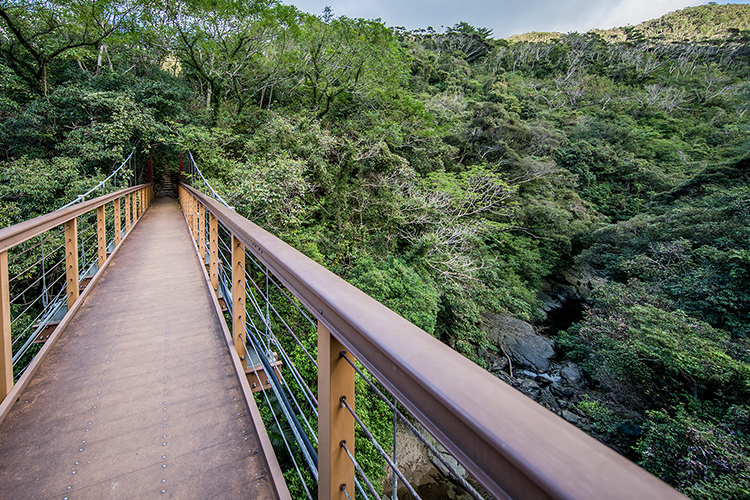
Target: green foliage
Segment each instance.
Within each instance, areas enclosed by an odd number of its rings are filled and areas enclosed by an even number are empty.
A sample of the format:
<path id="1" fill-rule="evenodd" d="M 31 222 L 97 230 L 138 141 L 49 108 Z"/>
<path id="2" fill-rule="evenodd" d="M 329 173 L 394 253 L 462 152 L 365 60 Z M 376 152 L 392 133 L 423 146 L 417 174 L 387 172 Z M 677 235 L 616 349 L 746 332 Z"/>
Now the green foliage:
<path id="1" fill-rule="evenodd" d="M 0 212 L 0 226 L 5 227 L 55 210 L 95 184 L 92 179 L 86 179 L 81 174 L 81 163 L 79 159 L 60 156 L 49 160 L 22 157 L 15 161 L 3 164 L 0 170 L 0 200 L 8 209 Z M 23 179 L 22 184 L 17 181 Z"/>
<path id="2" fill-rule="evenodd" d="M 591 418 L 594 428 L 599 432 L 604 433 L 613 433 L 617 427 L 617 417 L 613 411 L 600 403 L 586 398 L 575 406 L 590 418 Z"/>
<path id="3" fill-rule="evenodd" d="M 361 258 L 347 275 L 348 281 L 416 325 L 429 333 L 434 334 L 439 299 L 436 287 L 428 277 L 422 277 L 402 261 L 392 258 L 382 262 L 377 262 L 367 258 Z"/>
<path id="4" fill-rule="evenodd" d="M 741 499 L 750 496 L 750 444 L 747 433 L 748 406 L 732 406 L 719 422 L 690 416 L 682 409 L 672 416 L 663 411 L 650 411 L 644 435 L 637 448 L 642 466 L 656 475 L 664 478 L 695 499 Z"/>
<path id="5" fill-rule="evenodd" d="M 598 382 L 615 391 L 625 391 L 649 405 L 672 405 L 706 399 L 734 401 L 745 394 L 750 383 L 750 365 L 734 359 L 729 355 L 728 334 L 690 317 L 680 310 L 666 310 L 658 304 L 650 303 L 640 295 L 644 290 L 636 292 L 624 290 L 625 285 L 609 284 L 596 293 L 596 305 L 584 323 L 561 337 L 560 344 L 571 349 L 576 357 Z M 638 288 L 638 283 L 631 283 L 629 287 Z"/>
<path id="6" fill-rule="evenodd" d="M 740 157 L 750 146 L 748 23 L 750 8 L 743 5 L 711 5 L 686 9 L 638 26 L 582 34 L 536 33 L 494 41 L 490 30 L 459 23 L 445 30 L 393 30 L 376 21 L 305 13 L 271 0 L 163 0 L 149 4 L 59 0 L 44 3 L 0 2 L 0 226 L 52 210 L 112 170 L 135 144 L 154 155 L 157 172 L 175 172 L 177 153 L 190 151 L 208 179 L 237 210 L 366 291 L 473 361 L 490 344 L 478 325 L 488 309 L 532 321 L 542 319 L 535 292 L 577 263 L 590 267 L 611 281 L 597 292 L 585 320 L 558 339 L 559 345 L 580 361 L 595 384 L 613 394 L 617 405 L 593 399 L 578 404 L 599 433 L 624 452 L 638 439 L 644 465 L 695 497 L 732 497 L 732 480 L 746 491 L 746 444 L 727 424 L 739 429 L 746 407 L 750 295 L 745 284 L 750 273 L 748 160 Z M 389 441 L 383 405 L 362 390 L 356 403 L 378 436 Z M 301 317 L 288 319 L 310 352 L 316 352 L 315 334 Z M 301 347 L 288 352 L 311 384 L 316 372 Z M 382 476 L 382 463 L 373 449 L 362 447 L 361 462 L 376 477 Z M 301 483 L 293 483 L 293 495 L 302 496 Z M 286 429 L 269 430 L 275 439 Z"/>
<path id="7" fill-rule="evenodd" d="M 620 279 L 635 278 L 653 285 L 659 293 L 669 298 L 676 306 L 717 327 L 729 330 L 735 338 L 747 336 L 747 329 L 744 319 L 750 305 L 744 278 L 747 272 L 748 212 L 746 208 L 750 192 L 742 180 L 742 161 L 733 168 L 723 166 L 708 168 L 694 179 L 661 198 L 675 200 L 666 205 L 654 204 L 651 210 L 625 222 L 603 228 L 591 236 L 595 243 L 581 256 L 588 262 L 598 267 L 611 277 Z M 730 187 L 726 184 L 740 184 L 736 187 Z"/>

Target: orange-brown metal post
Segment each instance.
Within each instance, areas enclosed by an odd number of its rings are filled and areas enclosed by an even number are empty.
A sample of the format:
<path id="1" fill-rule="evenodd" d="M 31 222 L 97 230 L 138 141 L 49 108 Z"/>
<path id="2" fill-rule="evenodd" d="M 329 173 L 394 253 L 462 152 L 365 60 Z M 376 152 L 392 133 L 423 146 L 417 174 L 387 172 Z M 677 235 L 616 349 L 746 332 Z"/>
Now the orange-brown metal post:
<path id="1" fill-rule="evenodd" d="M 103 205 L 97 208 L 97 238 L 98 260 L 99 269 L 102 269 L 106 260 L 106 247 L 107 243 L 106 238 L 105 206 Z"/>
<path id="2" fill-rule="evenodd" d="M 233 234 L 232 239 L 232 299 L 233 303 L 232 312 L 233 316 L 232 329 L 235 347 L 239 356 L 244 359 L 246 354 L 245 349 L 245 332 L 246 316 L 245 303 L 246 299 L 245 282 L 245 247 Z"/>
<path id="3" fill-rule="evenodd" d="M 218 296 L 218 223 L 216 218 L 213 214 L 209 212 L 209 234 L 210 256 L 210 268 L 209 266 L 211 284 L 215 294 Z"/>
<path id="4" fill-rule="evenodd" d="M 8 271 L 8 252 L 4 251 L 0 253 L 0 362 L 3 365 L 0 368 L 0 400 L 4 400 L 12 388 L 13 384 L 12 349 L 11 325 L 10 304 L 9 276 Z"/>
<path id="5" fill-rule="evenodd" d="M 130 212 L 131 228 L 135 225 L 136 219 L 136 199 L 133 192 L 129 194 L 130 206 Z"/>
<path id="6" fill-rule="evenodd" d="M 198 246 L 200 254 L 201 262 L 205 263 L 206 248 L 205 227 L 205 208 L 203 204 L 199 204 L 198 217 L 198 239 L 199 243 Z"/>
<path id="7" fill-rule="evenodd" d="M 354 454 L 355 445 L 354 440 L 354 420 L 346 408 L 342 407 L 339 399 L 344 395 L 348 404 L 354 409 L 354 399 L 355 373 L 351 366 L 339 355 L 345 348 L 319 321 L 318 326 L 318 389 L 319 411 L 318 429 L 319 447 L 319 473 L 318 500 L 346 500 L 346 495 L 341 489 L 343 484 L 352 498 L 355 490 L 354 477 L 355 469 L 353 464 L 342 447 L 340 442 L 344 441 L 350 452 Z"/>
<path id="8" fill-rule="evenodd" d="M 191 214 L 191 222 L 192 228 L 191 226 L 192 235 L 197 247 L 199 237 L 198 232 L 198 208 L 199 202 L 195 197 L 191 195 L 191 202 L 192 200 L 191 209 L 192 209 Z"/>
<path id="9" fill-rule="evenodd" d="M 79 280 L 78 257 L 78 245 L 77 222 L 77 218 L 73 218 L 64 224 L 65 230 L 66 275 L 67 306 L 70 311 L 79 296 Z"/>
<path id="10" fill-rule="evenodd" d="M 125 215 L 126 233 L 129 233 L 131 228 L 131 195 L 129 194 L 124 197 L 125 203 Z"/>
<path id="11" fill-rule="evenodd" d="M 194 237 L 193 230 L 193 206 L 194 200 L 192 194 L 186 191 L 185 197 L 186 199 L 186 215 L 189 229 L 191 233 L 191 237 Z"/>
<path id="12" fill-rule="evenodd" d="M 114 217 L 115 246 L 119 245 L 121 241 L 121 206 L 120 197 L 114 200 L 113 218 Z"/>

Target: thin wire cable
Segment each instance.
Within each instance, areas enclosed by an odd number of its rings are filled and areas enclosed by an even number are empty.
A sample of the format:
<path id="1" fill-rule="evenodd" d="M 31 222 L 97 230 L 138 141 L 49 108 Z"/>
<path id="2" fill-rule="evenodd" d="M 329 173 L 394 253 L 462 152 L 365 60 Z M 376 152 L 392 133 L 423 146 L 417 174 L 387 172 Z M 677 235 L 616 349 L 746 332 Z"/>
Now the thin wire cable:
<path id="1" fill-rule="evenodd" d="M 307 428 L 310 437 L 315 440 L 316 444 L 318 440 L 317 435 L 306 416 L 297 399 L 293 392 L 289 391 L 288 393 L 297 409 L 298 413 L 303 419 Z M 249 316 L 245 319 L 251 324 L 252 328 L 256 333 L 260 333 L 257 327 Z M 282 384 L 288 387 L 291 387 L 280 372 L 276 374 L 278 375 Z"/>
<path id="2" fill-rule="evenodd" d="M 308 489 L 303 476 L 300 470 L 293 452 L 287 440 L 281 425 L 278 420 L 266 391 L 265 385 L 260 383 L 261 391 L 275 423 L 281 437 L 284 443 L 288 453 L 292 461 L 298 476 L 309 499 L 313 498 Z M 247 347 L 247 343 L 245 346 L 246 359 L 248 354 Z M 256 349 L 253 346 L 253 350 L 258 354 Z"/>
<path id="3" fill-rule="evenodd" d="M 32 307 L 32 306 L 42 298 L 41 294 L 35 298 L 35 299 L 28 303 L 26 308 L 21 313 L 11 320 L 11 327 L 26 314 Z"/>
<path id="4" fill-rule="evenodd" d="M 298 428 L 299 424 L 289 412 L 293 409 L 285 407 L 289 404 L 285 396 L 282 398 L 282 387 L 277 387 L 275 374 L 270 366 L 263 367 L 267 370 L 267 379 L 271 384 L 271 388 L 288 423 L 293 434 L 308 465 L 316 480 L 318 479 L 317 458 L 313 459 L 310 449 L 308 449 L 307 444 L 302 438 L 303 430 Z M 268 359 L 263 357 L 264 355 L 259 352 L 255 342 L 250 343 L 259 360 Z M 244 329 L 247 340 L 256 339 L 252 334 L 246 323 Z M 245 342 L 245 349 L 247 355 L 247 342 Z"/>
<path id="5" fill-rule="evenodd" d="M 352 500 L 352 498 L 349 494 L 345 487 L 345 485 L 343 485 L 342 490 L 343 491 L 345 495 L 348 500 Z"/>
<path id="6" fill-rule="evenodd" d="M 124 165 L 128 164 L 130 159 L 133 155 L 135 151 L 135 146 L 130 154 L 121 164 L 118 168 L 107 177 L 101 181 L 94 187 L 87 192 L 82 195 L 78 195 L 76 199 L 59 208 L 58 211 L 84 201 L 86 197 L 90 194 L 94 192 L 101 187 L 103 190 L 106 181 L 115 176 L 118 171 L 124 167 Z"/>
<path id="7" fill-rule="evenodd" d="M 304 389 L 306 398 L 311 407 L 317 415 L 318 402 L 308 385 L 304 381 L 304 380 L 296 366 L 291 360 L 283 346 L 276 335 L 272 330 L 268 324 L 266 330 L 270 330 L 273 337 L 272 343 L 278 347 L 282 355 L 289 365 L 293 370 L 293 375 L 299 386 Z M 260 317 L 264 317 L 259 312 L 260 308 L 251 289 L 246 290 L 250 292 L 247 296 L 251 297 L 251 301 L 256 312 Z M 268 304 L 268 297 L 264 297 L 261 292 L 259 292 L 266 301 Z M 247 271 L 245 269 L 245 276 L 250 281 Z"/>
<path id="8" fill-rule="evenodd" d="M 30 251 L 34 250 L 38 247 L 41 246 L 41 240 L 40 243 L 38 243 L 25 249 L 14 255 L 14 259 L 17 259 Z"/>
<path id="9" fill-rule="evenodd" d="M 23 316 L 31 307 L 35 303 L 42 297 L 38 295 L 38 297 L 31 302 L 32 303 L 25 304 L 23 304 L 28 306 L 24 311 L 19 314 L 11 321 L 11 325 L 12 325 L 18 320 L 23 317 Z M 53 286 L 63 278 L 66 275 L 62 274 L 49 286 L 51 287 L 55 287 Z"/>
<path id="10" fill-rule="evenodd" d="M 316 368 L 318 367 L 316 360 L 311 355 L 294 332 L 288 325 L 282 316 L 278 312 L 270 301 L 268 301 L 272 310 L 278 318 L 284 325 L 288 331 L 299 345 Z M 278 290 L 282 292 L 287 299 L 289 303 L 293 306 L 310 322 L 313 327 L 317 328 L 317 325 L 310 320 L 307 316 L 294 302 L 285 292 L 284 290 L 277 285 L 273 279 L 271 281 Z M 246 248 L 246 255 L 253 264 L 257 268 L 268 278 L 268 274 L 264 271 L 265 267 L 261 267 L 252 257 L 252 254 L 249 255 Z M 260 291 L 256 283 L 255 287 Z"/>
<path id="11" fill-rule="evenodd" d="M 42 276 L 38 278 L 28 286 L 22 291 L 16 294 L 16 296 L 9 303 L 10 305 L 14 304 L 16 300 L 24 296 L 24 294 L 36 285 L 41 281 L 42 281 Z M 26 306 L 27 303 L 22 304 Z"/>
<path id="12" fill-rule="evenodd" d="M 317 328 L 317 323 L 308 316 L 294 301 L 286 292 L 282 287 L 277 284 L 275 279 L 271 273 L 271 281 L 274 285 L 287 299 L 304 317 L 314 328 Z M 255 259 L 252 253 L 247 256 L 253 261 L 254 266 L 259 269 L 268 277 L 269 275 L 265 270 L 264 272 L 265 267 L 259 264 Z"/>
<path id="13" fill-rule="evenodd" d="M 54 315 L 62 306 L 65 302 L 59 298 L 64 290 L 62 287 L 58 293 L 53 299 L 51 303 L 53 304 L 52 308 L 48 311 L 42 310 L 36 318 L 30 322 L 21 334 L 17 336 L 16 340 L 13 341 L 12 346 L 13 348 L 19 340 L 25 338 L 26 333 L 38 319 L 39 323 L 36 332 L 40 332 L 50 322 L 44 323 L 43 321 L 45 314 L 51 318 L 55 316 Z M 28 349 L 29 340 L 27 341 L 21 349 L 22 352 L 13 356 L 13 365 L 15 365 L 20 358 Z M 32 340 L 37 336 L 36 334 L 32 336 Z"/>
<path id="14" fill-rule="evenodd" d="M 9 284 L 10 283 L 17 279 L 35 266 L 43 262 L 46 257 L 48 257 L 64 246 L 63 244 L 48 252 L 47 251 L 45 256 L 44 253 L 42 257 L 17 274 L 13 277 L 8 280 Z M 43 249 L 43 240 L 40 244 Z M 15 260 L 19 256 L 14 256 Z"/>
<path id="15" fill-rule="evenodd" d="M 356 469 L 364 480 L 371 492 L 376 499 L 382 500 L 383 499 L 379 496 L 374 487 L 348 448 L 344 439 L 340 443 L 340 447 L 342 447 L 352 462 Z"/>
<path id="16" fill-rule="evenodd" d="M 293 392 L 288 393 L 292 398 L 297 409 L 304 420 L 307 426 L 311 436 L 317 441 L 317 433 L 313 430 L 300 405 L 296 397 Z M 259 307 L 252 291 L 246 288 L 246 292 L 247 291 L 252 292 L 248 295 L 252 298 L 253 306 L 257 314 L 260 316 L 265 324 L 265 318 L 259 314 Z M 253 329 L 256 333 L 260 334 L 260 331 L 257 327 L 252 319 L 252 316 L 248 315 L 246 318 L 251 324 Z M 272 334 L 277 346 L 281 349 L 279 350 L 283 352 L 283 348 L 281 348 L 280 344 L 274 335 Z M 289 385 L 281 374 L 279 373 L 281 379 L 283 384 L 289 386 Z M 296 368 L 292 362 L 287 358 L 290 368 L 294 368 L 296 371 Z M 302 389 L 307 388 L 308 392 L 309 390 L 303 382 L 304 386 L 300 385 L 298 381 L 295 376 L 295 380 Z M 317 415 L 317 410 L 314 408 L 308 398 L 309 405 Z M 270 326 L 266 324 L 266 331 L 270 331 Z M 266 344 L 266 349 L 270 351 L 270 347 Z"/>
<path id="17" fill-rule="evenodd" d="M 411 485 L 406 479 L 398 468 L 391 460 L 387 453 L 383 449 L 378 442 L 353 409 L 348 403 L 345 396 L 341 396 L 340 401 L 341 405 L 347 409 L 360 427 L 362 429 L 381 455 L 388 463 L 391 468 L 396 472 L 414 498 L 418 500 L 422 500 L 416 492 Z"/>
<path id="18" fill-rule="evenodd" d="M 391 410 L 397 414 L 401 421 L 405 423 L 409 429 L 446 468 L 469 494 L 476 500 L 484 500 L 484 499 L 443 457 L 411 423 L 393 403 L 387 398 L 383 394 L 365 374 L 348 357 L 343 350 L 340 357 L 344 358 L 376 394 L 388 405 Z"/>
<path id="19" fill-rule="evenodd" d="M 315 415 L 317 416 L 318 401 L 309 386 L 304 382 L 304 378 L 295 364 L 294 364 L 274 332 L 273 335 L 273 342 L 278 348 L 284 358 L 293 370 L 292 374 L 297 382 L 306 393 L 305 396 L 311 408 L 315 411 Z M 264 317 L 260 313 L 260 308 L 251 289 L 248 289 L 249 295 L 254 308 L 259 316 Z M 280 315 L 276 313 L 279 318 L 290 332 L 294 336 L 289 327 Z M 245 279 L 255 284 L 255 282 L 249 278 L 250 276 L 245 269 Z M 258 291 L 265 300 L 268 304 L 268 298 L 263 295 L 261 291 Z"/>
<path id="20" fill-rule="evenodd" d="M 205 178 L 195 162 L 192 155 L 190 151 L 187 152 L 189 156 L 193 167 L 208 188 L 216 199 L 221 202 L 225 206 L 233 210 L 231 206 L 230 206 L 226 202 L 215 190 L 208 182 Z"/>

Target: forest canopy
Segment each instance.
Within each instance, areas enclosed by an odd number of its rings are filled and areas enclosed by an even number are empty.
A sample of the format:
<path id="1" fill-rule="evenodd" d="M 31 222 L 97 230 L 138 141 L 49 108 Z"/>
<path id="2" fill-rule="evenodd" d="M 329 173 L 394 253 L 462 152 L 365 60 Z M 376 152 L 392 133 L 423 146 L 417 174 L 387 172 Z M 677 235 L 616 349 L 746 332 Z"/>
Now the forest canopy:
<path id="1" fill-rule="evenodd" d="M 685 9 L 640 25 L 586 33 L 534 33 L 496 40 L 490 30 L 461 23 L 442 31 L 392 29 L 377 21 L 338 16 L 329 9 L 315 16 L 276 1 L 196 0 L 115 1 L 103 0 L 0 0 L 0 226 L 4 227 L 54 209 L 112 171 L 133 147 L 154 157 L 156 180 L 175 173 L 177 154 L 190 151 L 214 187 L 241 213 L 355 284 L 465 356 L 486 367 L 486 352 L 499 352 L 481 326 L 487 311 L 545 326 L 541 292 L 586 273 L 592 285 L 579 293 L 585 309 L 570 327 L 549 331 L 560 357 L 580 363 L 590 389 L 575 410 L 593 422 L 593 434 L 693 498 L 747 498 L 750 493 L 750 362 L 749 339 L 750 211 L 750 5 L 710 5 Z"/>

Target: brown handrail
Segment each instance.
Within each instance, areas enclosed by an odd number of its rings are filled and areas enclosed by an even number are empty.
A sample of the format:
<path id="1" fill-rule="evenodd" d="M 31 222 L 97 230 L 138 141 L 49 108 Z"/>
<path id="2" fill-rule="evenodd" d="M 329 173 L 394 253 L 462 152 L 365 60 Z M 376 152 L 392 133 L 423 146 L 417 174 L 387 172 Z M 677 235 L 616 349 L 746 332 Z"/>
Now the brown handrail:
<path id="1" fill-rule="evenodd" d="M 237 240 L 270 270 L 341 344 L 355 356 L 457 459 L 496 498 L 558 499 L 647 498 L 685 498 L 665 483 L 520 393 L 356 288 L 266 231 L 193 188 L 180 185 L 227 228 Z M 327 467 L 321 456 L 320 468 Z"/>
<path id="2" fill-rule="evenodd" d="M 148 187 L 153 186 L 153 182 L 132 187 L 104 195 L 94 199 L 40 216 L 5 228 L 0 229 L 0 252 L 5 251 L 47 231 L 61 225 L 72 218 L 77 217 L 114 200 L 121 197 Z"/>

